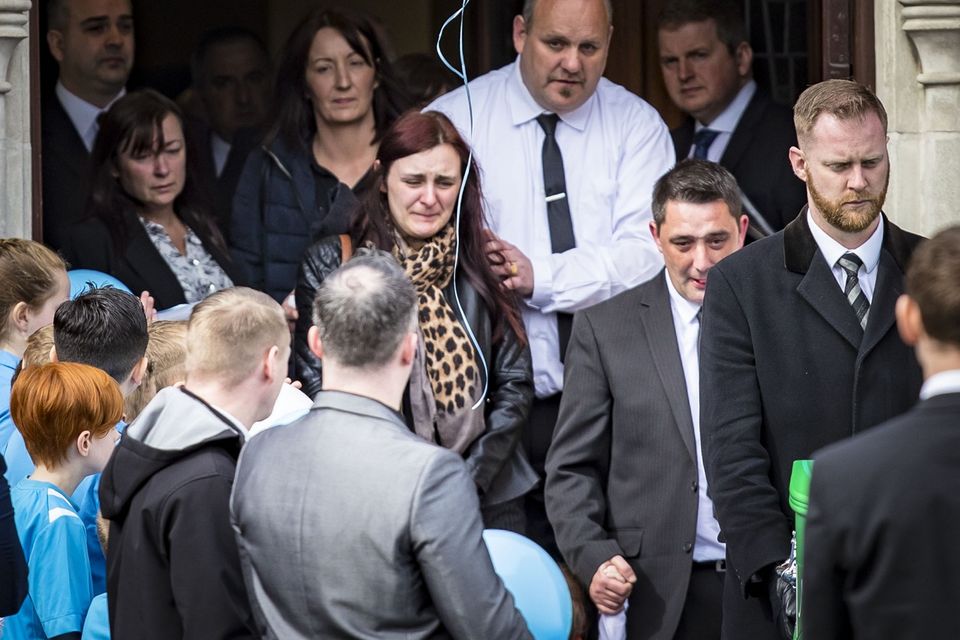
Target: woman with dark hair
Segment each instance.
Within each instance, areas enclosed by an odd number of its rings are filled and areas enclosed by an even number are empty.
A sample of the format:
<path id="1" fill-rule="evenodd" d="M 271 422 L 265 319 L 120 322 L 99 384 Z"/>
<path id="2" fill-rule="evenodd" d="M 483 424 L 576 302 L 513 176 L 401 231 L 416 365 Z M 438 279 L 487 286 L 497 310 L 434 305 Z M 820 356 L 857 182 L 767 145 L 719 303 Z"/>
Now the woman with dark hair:
<path id="1" fill-rule="evenodd" d="M 374 170 L 374 187 L 362 199 L 347 238 L 332 236 L 320 240 L 306 251 L 295 292 L 299 315 L 295 337 L 295 369 L 307 393 L 313 397 L 321 388 L 321 363 L 306 345 L 315 292 L 325 277 L 339 266 L 352 247 L 389 251 L 404 268 L 418 291 L 420 346 L 404 402 L 404 412 L 411 429 L 424 438 L 463 454 L 479 491 L 485 525 L 523 532 L 522 496 L 533 487 L 537 478 L 518 444 L 534 395 L 530 356 L 515 296 L 501 287 L 485 256 L 482 196 L 477 168 L 471 165 L 464 189 L 459 217 L 456 213 L 461 183 L 467 171 L 469 148 L 446 116 L 436 112 L 409 112 L 397 120 L 381 141 Z"/>
<path id="2" fill-rule="evenodd" d="M 179 304 L 197 302 L 213 292 L 236 284 L 239 277 L 228 254 L 225 243 L 212 218 L 198 200 L 188 171 L 182 114 L 176 104 L 155 91 L 145 90 L 128 94 L 116 102 L 99 120 L 99 132 L 92 153 L 94 172 L 91 194 L 87 206 L 88 219 L 74 226 L 64 252 L 73 267 L 94 269 L 114 276 L 134 292 L 147 291 L 154 297 L 156 309 L 165 309 Z"/>
<path id="3" fill-rule="evenodd" d="M 263 147 L 249 156 L 235 196 L 231 224 L 231 242 L 236 256 L 248 265 L 253 286 L 284 302 L 294 289 L 297 267 L 308 245 L 324 235 L 346 231 L 358 195 L 371 185 L 370 172 L 382 134 L 410 103 L 393 78 L 383 39 L 368 18 L 341 10 L 323 9 L 311 13 L 294 30 L 282 51 L 275 84 L 275 115 Z M 285 307 L 289 318 L 296 316 L 290 302 Z"/>

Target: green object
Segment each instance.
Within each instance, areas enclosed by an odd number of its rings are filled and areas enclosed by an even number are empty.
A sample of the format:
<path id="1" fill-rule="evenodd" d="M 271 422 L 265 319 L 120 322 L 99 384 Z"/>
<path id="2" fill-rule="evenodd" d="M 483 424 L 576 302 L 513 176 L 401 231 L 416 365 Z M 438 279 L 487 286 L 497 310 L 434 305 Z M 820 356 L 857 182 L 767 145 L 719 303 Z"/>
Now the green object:
<path id="1" fill-rule="evenodd" d="M 796 556 L 797 564 L 797 622 L 794 634 L 795 640 L 799 640 L 801 636 L 802 594 L 804 546 L 806 517 L 809 503 L 809 490 L 813 467 L 813 460 L 795 460 L 793 464 L 789 487 L 789 495 L 788 502 L 795 515 Z"/>

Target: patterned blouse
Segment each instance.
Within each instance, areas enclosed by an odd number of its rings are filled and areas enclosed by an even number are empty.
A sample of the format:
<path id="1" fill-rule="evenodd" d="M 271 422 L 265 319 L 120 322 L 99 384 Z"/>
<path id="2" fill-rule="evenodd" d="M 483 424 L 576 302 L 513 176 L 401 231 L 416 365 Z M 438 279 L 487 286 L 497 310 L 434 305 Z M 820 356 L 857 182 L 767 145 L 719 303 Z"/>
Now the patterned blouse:
<path id="1" fill-rule="evenodd" d="M 181 286 L 187 303 L 198 302 L 216 291 L 233 286 L 233 282 L 203 246 L 196 234 L 186 224 L 186 255 L 180 254 L 162 225 L 139 217 L 152 243 L 175 275 Z"/>

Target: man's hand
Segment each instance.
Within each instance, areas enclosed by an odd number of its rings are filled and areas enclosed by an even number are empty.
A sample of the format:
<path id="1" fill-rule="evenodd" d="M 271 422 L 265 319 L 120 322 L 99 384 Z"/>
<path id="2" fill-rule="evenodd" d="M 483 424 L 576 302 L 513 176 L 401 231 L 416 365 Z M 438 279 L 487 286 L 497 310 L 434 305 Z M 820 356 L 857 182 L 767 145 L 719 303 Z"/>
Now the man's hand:
<path id="1" fill-rule="evenodd" d="M 615 614 L 621 611 L 624 603 L 631 593 L 633 585 L 636 581 L 636 576 L 633 570 L 622 556 L 617 555 L 600 565 L 592 579 L 589 588 L 589 596 L 601 614 Z"/>
<path id="2" fill-rule="evenodd" d="M 143 291 L 140 295 L 140 299 L 148 326 L 154 321 L 156 320 L 157 314 L 155 307 L 155 303 L 154 299 L 148 291 Z"/>
<path id="3" fill-rule="evenodd" d="M 284 300 L 281 306 L 288 324 L 288 328 L 292 334 L 295 330 L 296 324 L 298 317 L 298 312 L 296 307 L 295 292 L 291 291 L 289 295 Z"/>
<path id="4" fill-rule="evenodd" d="M 499 237 L 490 230 L 485 230 L 486 238 L 485 250 L 493 272 L 501 279 L 502 286 L 507 289 L 516 291 L 521 297 L 528 298 L 532 295 L 534 286 L 534 275 L 532 265 L 528 257 L 515 246 Z"/>

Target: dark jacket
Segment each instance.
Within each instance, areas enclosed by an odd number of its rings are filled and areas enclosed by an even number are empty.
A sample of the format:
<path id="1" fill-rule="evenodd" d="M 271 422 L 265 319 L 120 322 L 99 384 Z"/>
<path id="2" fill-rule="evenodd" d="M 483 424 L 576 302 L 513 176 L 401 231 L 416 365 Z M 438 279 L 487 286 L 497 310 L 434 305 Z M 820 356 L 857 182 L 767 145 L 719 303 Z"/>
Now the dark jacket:
<path id="1" fill-rule="evenodd" d="M 248 158 L 234 196 L 230 240 L 235 257 L 246 265 L 251 285 L 281 301 L 295 288 L 298 266 L 308 246 L 314 241 L 327 235 L 345 233 L 357 201 L 353 192 L 328 171 L 318 166 L 304 150 L 291 148 L 278 137 L 271 143 L 252 152 Z M 364 179 L 356 186 L 363 190 L 369 180 Z"/>
<path id="2" fill-rule="evenodd" d="M 15 525 L 13 508 L 11 502 L 9 487 L 5 478 L 6 466 L 2 455 L 0 455 L 0 616 L 16 614 L 27 594 L 27 567 Z"/>
<path id="3" fill-rule="evenodd" d="M 960 638 L 960 618 L 955 614 L 960 588 L 960 558 L 953 552 L 960 530 L 960 392 L 930 396 L 903 415 L 875 429 L 816 453 L 810 491 L 805 555 L 802 636 L 818 640 L 865 638 L 872 640 L 901 640 L 905 638 Z"/>
<path id="4" fill-rule="evenodd" d="M 42 188 L 43 234 L 44 242 L 55 250 L 62 249 L 69 238 L 70 226 L 83 218 L 93 173 L 90 154 L 54 91 L 44 91 L 41 98 Z"/>
<path id="5" fill-rule="evenodd" d="M 107 587 L 111 630 L 114 638 L 162 639 L 185 638 L 256 638 L 236 545 L 230 522 L 229 503 L 237 461 L 244 436 L 239 427 L 187 390 L 171 387 L 161 391 L 127 430 L 102 475 L 100 493 L 102 515 L 110 521 L 107 561 Z"/>
<path id="6" fill-rule="evenodd" d="M 709 490 L 727 547 L 727 584 L 731 597 L 738 592 L 766 595 L 751 577 L 769 575 L 769 566 L 788 557 L 793 517 L 787 498 L 793 460 L 809 458 L 815 450 L 866 430 L 909 409 L 915 403 L 921 384 L 921 373 L 912 350 L 901 341 L 895 325 L 895 302 L 903 290 L 904 269 L 921 238 L 898 228 L 885 218 L 877 278 L 865 331 L 814 240 L 804 211 L 781 232 L 756 242 L 720 262 L 711 270 L 704 300 L 700 347 L 701 428 L 704 466 L 709 483 Z M 724 624 L 737 628 L 764 615 L 762 598 L 725 597 Z M 768 637 L 751 631 L 750 638 Z"/>
<path id="7" fill-rule="evenodd" d="M 483 506 L 497 504 L 523 495 L 536 484 L 536 475 L 518 444 L 533 398 L 532 370 L 529 350 L 510 329 L 499 343 L 492 344 L 492 317 L 478 293 L 460 271 L 457 277 L 457 288 L 463 313 L 458 319 L 469 324 L 476 336 L 489 367 L 488 391 L 485 408 L 486 431 L 470 445 L 465 454 L 465 461 L 480 492 Z M 321 389 L 321 363 L 307 346 L 306 335 L 311 323 L 312 303 L 318 287 L 329 274 L 340 266 L 342 257 L 339 236 L 330 236 L 319 241 L 307 250 L 300 268 L 296 291 L 297 310 L 299 314 L 294 341 L 294 361 L 296 376 L 303 384 L 303 390 L 313 398 Z M 451 284 L 444 292 L 449 299 L 453 288 Z M 405 412 L 409 426 L 409 412 Z M 405 397 L 404 407 L 409 406 Z"/>
<path id="8" fill-rule="evenodd" d="M 154 298 L 156 309 L 163 310 L 186 302 L 183 289 L 174 273 L 156 248 L 134 212 L 128 211 L 125 217 L 127 227 L 132 232 L 123 254 L 117 252 L 111 235 L 105 223 L 98 218 L 90 218 L 73 226 L 63 250 L 64 256 L 72 268 L 83 268 L 96 270 L 112 275 L 122 282 L 136 295 L 148 290 Z M 219 249 L 202 227 L 186 219 L 185 223 L 193 230 L 207 251 L 237 286 L 247 284 L 243 273 L 227 253 Z"/>

